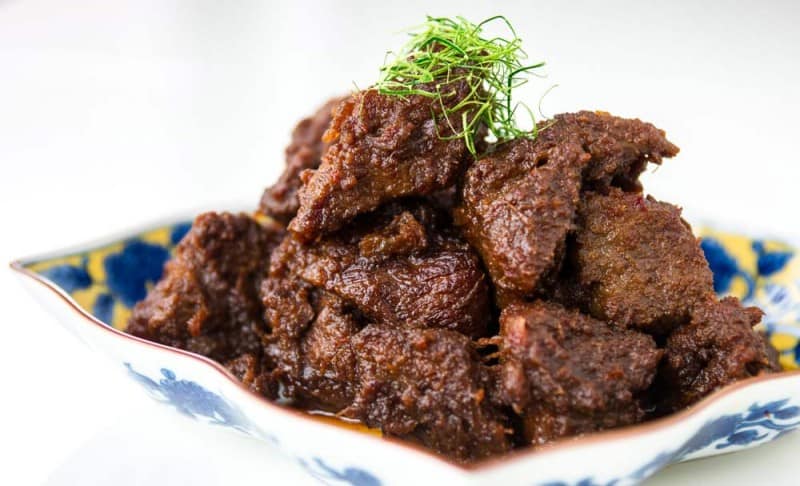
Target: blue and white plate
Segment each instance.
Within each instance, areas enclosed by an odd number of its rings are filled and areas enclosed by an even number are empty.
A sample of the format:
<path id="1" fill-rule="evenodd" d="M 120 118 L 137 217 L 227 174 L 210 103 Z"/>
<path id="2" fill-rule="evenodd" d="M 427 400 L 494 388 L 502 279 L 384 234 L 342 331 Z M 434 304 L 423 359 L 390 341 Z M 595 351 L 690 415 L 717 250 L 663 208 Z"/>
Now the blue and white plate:
<path id="1" fill-rule="evenodd" d="M 321 481 L 330 484 L 369 486 L 401 484 L 477 484 L 586 486 L 636 484 L 670 463 L 746 449 L 768 442 L 800 426 L 800 372 L 796 371 L 800 355 L 800 259 L 789 245 L 703 228 L 698 232 L 715 277 L 715 290 L 721 295 L 735 295 L 767 312 L 762 325 L 777 349 L 785 372 L 746 380 L 719 391 L 686 411 L 655 421 L 565 441 L 537 451 L 522 451 L 469 466 L 457 465 L 425 450 L 366 429 L 298 412 L 275 404 L 245 389 L 222 366 L 204 357 L 139 339 L 123 332 L 131 308 L 161 276 L 162 266 L 189 227 L 188 219 L 78 248 L 10 264 L 33 294 L 58 317 L 69 330 L 91 348 L 107 354 L 154 398 L 177 412 L 213 427 L 228 428 L 273 444 Z"/>

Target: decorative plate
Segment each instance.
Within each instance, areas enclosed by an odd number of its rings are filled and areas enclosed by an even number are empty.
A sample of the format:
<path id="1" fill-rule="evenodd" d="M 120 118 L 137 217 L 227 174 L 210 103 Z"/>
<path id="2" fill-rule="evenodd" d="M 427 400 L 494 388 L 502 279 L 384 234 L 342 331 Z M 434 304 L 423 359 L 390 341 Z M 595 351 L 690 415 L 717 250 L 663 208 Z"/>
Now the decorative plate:
<path id="1" fill-rule="evenodd" d="M 583 486 L 636 484 L 670 463 L 741 450 L 771 441 L 800 426 L 800 371 L 795 371 L 800 361 L 800 259 L 790 245 L 700 228 L 701 243 L 714 273 L 715 290 L 721 295 L 735 294 L 747 304 L 760 306 L 766 313 L 762 326 L 781 355 L 784 373 L 748 379 L 721 390 L 689 409 L 656 421 L 564 441 L 537 451 L 522 451 L 469 466 L 457 465 L 420 448 L 354 426 L 282 407 L 246 390 L 220 365 L 204 357 L 135 338 L 123 332 L 130 310 L 161 275 L 162 268 L 174 247 L 191 225 L 186 221 L 154 227 L 122 237 L 47 256 L 14 261 L 11 265 L 31 292 L 56 315 L 71 332 L 93 349 L 106 353 L 154 398 L 179 412 L 211 426 L 229 428 L 271 444 L 303 466 L 311 475 L 328 484 L 371 486 L 398 484 L 483 484 Z"/>

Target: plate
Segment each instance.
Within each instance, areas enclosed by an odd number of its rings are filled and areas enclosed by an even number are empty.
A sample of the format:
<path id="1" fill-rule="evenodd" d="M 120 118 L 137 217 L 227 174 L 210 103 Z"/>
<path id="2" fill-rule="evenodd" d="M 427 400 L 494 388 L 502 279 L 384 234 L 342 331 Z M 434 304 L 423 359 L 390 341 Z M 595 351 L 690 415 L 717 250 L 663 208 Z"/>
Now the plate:
<path id="1" fill-rule="evenodd" d="M 279 406 L 244 388 L 224 367 L 204 357 L 130 336 L 123 332 L 132 307 L 160 277 L 163 265 L 192 223 L 188 217 L 44 256 L 16 260 L 11 265 L 28 289 L 80 340 L 113 360 L 156 401 L 207 426 L 225 428 L 271 444 L 305 468 L 310 474 L 328 484 L 367 486 L 418 483 L 493 484 L 557 486 L 637 484 L 669 464 L 753 447 L 774 440 L 800 426 L 800 258 L 791 245 L 719 230 L 711 226 L 696 230 L 714 275 L 715 290 L 721 295 L 733 295 L 767 312 L 761 325 L 778 351 L 785 372 L 747 379 L 718 391 L 691 408 L 659 420 L 562 441 L 538 450 L 523 450 L 467 466 L 456 464 L 421 448 L 360 427 Z"/>

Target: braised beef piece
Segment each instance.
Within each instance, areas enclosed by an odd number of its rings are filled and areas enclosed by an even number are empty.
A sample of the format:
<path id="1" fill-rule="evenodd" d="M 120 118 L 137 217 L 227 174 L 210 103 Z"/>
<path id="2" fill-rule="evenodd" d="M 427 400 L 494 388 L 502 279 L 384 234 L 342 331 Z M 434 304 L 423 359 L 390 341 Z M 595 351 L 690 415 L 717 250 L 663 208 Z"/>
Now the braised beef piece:
<path id="1" fill-rule="evenodd" d="M 265 190 L 260 201 L 259 211 L 287 225 L 295 215 L 299 205 L 297 193 L 302 184 L 300 176 L 301 172 L 307 169 L 315 169 L 319 166 L 323 152 L 327 149 L 328 144 L 322 140 L 323 135 L 329 126 L 332 118 L 332 110 L 345 98 L 335 98 L 330 100 L 322 106 L 311 116 L 300 121 L 293 130 L 290 144 L 285 150 L 285 168 L 277 182 Z"/>
<path id="2" fill-rule="evenodd" d="M 265 355 L 273 370 L 273 379 L 280 384 L 282 398 L 290 400 L 298 407 L 337 412 L 351 403 L 354 396 L 355 364 L 349 341 L 361 326 L 339 297 L 296 280 L 269 278 L 264 281 L 261 290 L 267 318 L 271 328 L 270 334 L 264 337 Z"/>
<path id="3" fill-rule="evenodd" d="M 335 294 L 354 306 L 372 321 L 397 326 L 435 327 L 452 329 L 474 337 L 485 335 L 489 319 L 489 304 L 488 285 L 477 256 L 471 248 L 445 227 L 446 216 L 421 201 L 404 201 L 390 204 L 373 213 L 361 216 L 345 229 L 307 245 L 288 235 L 273 255 L 271 271 L 272 276 L 288 275 Z"/>
<path id="4" fill-rule="evenodd" d="M 164 275 L 144 300 L 135 306 L 126 330 L 131 334 L 167 345 L 185 349 L 224 362 L 246 353 L 261 357 L 261 342 L 258 334 L 265 329 L 262 307 L 257 288 L 266 271 L 271 250 L 277 245 L 284 232 L 276 226 L 263 226 L 245 214 L 206 213 L 197 217 L 191 229 L 177 247 L 174 258 L 166 264 Z"/>
<path id="5" fill-rule="evenodd" d="M 500 318 L 500 336 L 496 338 L 500 351 L 500 399 L 506 401 L 521 418 L 523 425 L 523 436 L 528 443 L 540 445 L 559 438 L 640 422 L 646 417 L 641 399 L 654 378 L 662 352 L 651 337 L 637 332 L 621 329 L 552 303 L 538 301 L 528 304 L 514 304 L 504 309 Z"/>
<path id="6" fill-rule="evenodd" d="M 460 188 L 460 201 L 454 212 L 455 223 L 462 227 L 466 237 L 479 252 L 497 289 L 500 307 L 520 297 L 542 294 L 551 283 L 563 256 L 567 234 L 573 227 L 580 192 L 584 188 L 607 190 L 611 184 L 629 190 L 639 190 L 638 177 L 648 162 L 660 163 L 663 157 L 674 156 L 679 150 L 664 138 L 664 133 L 648 123 L 614 117 L 605 113 L 580 112 L 560 115 L 543 125 L 535 141 L 519 139 L 500 146 L 494 153 L 474 163 L 467 171 Z"/>
<path id="7" fill-rule="evenodd" d="M 661 164 L 663 158 L 674 157 L 679 151 L 678 147 L 668 141 L 665 137 L 665 132 L 650 124 L 637 119 L 627 119 L 613 116 L 605 112 L 580 111 L 575 113 L 560 114 L 541 123 L 537 142 L 546 146 L 557 146 L 569 141 L 578 142 L 591 157 L 583 172 L 583 177 L 587 188 L 603 191 L 610 186 L 618 187 L 626 191 L 639 192 L 641 188 L 638 178 L 649 163 Z"/>
<path id="8" fill-rule="evenodd" d="M 499 151 L 476 162 L 466 173 L 460 195 L 461 201 L 454 211 L 454 223 L 462 227 L 465 236 L 481 255 L 498 293 L 500 304 L 504 304 L 504 293 L 532 294 L 539 288 L 543 279 L 557 267 L 563 255 L 567 234 L 572 228 L 579 195 L 583 166 L 590 157 L 576 143 L 570 143 L 549 147 L 527 139 L 519 139 L 503 145 Z"/>
<path id="9" fill-rule="evenodd" d="M 374 209 L 386 202 L 398 197 L 429 194 L 452 185 L 471 157 L 462 138 L 446 138 L 462 129 L 462 115 L 471 116 L 470 106 L 445 115 L 469 93 L 469 85 L 462 80 L 441 87 L 442 99 L 416 95 L 401 97 L 380 94 L 375 88 L 358 92 L 337 106 L 331 125 L 323 138 L 330 145 L 323 155 L 319 169 L 302 173 L 303 185 L 299 192 L 300 207 L 289 228 L 301 241 L 310 242 L 323 234 L 337 229 L 357 215 Z"/>
<path id="10" fill-rule="evenodd" d="M 690 323 L 675 330 L 667 339 L 664 358 L 660 368 L 657 387 L 662 412 L 670 412 L 682 409 L 727 384 L 762 373 L 776 370 L 776 365 L 769 349 L 762 336 L 751 328 L 761 320 L 763 312 L 755 307 L 744 308 L 735 297 L 727 297 L 718 302 L 711 300 L 696 308 Z"/>
<path id="11" fill-rule="evenodd" d="M 420 96 L 388 97 L 371 88 L 339 102 L 331 116 L 334 100 L 298 125 L 286 153 L 287 167 L 279 182 L 265 192 L 259 211 L 281 222 L 291 221 L 288 234 L 274 220 L 264 226 L 246 215 L 208 213 L 199 216 L 165 268 L 164 277 L 134 309 L 128 330 L 137 336 L 196 352 L 219 361 L 250 390 L 299 408 L 330 411 L 465 462 L 500 454 L 523 444 L 541 445 L 564 437 L 640 422 L 652 414 L 673 412 L 736 380 L 779 369 L 777 352 L 751 327 L 762 318 L 759 309 L 742 307 L 736 299 L 715 300 L 709 265 L 677 207 L 641 196 L 638 177 L 646 165 L 678 152 L 652 124 L 588 112 L 559 115 L 542 127 L 535 141 L 520 139 L 493 147 L 489 155 L 474 163 L 462 140 L 441 138 L 461 129 L 462 111 L 442 115 L 466 96 L 466 84 L 453 81 L 441 107 L 435 99 Z M 493 304 L 501 309 L 498 325 Z"/>
<path id="12" fill-rule="evenodd" d="M 278 386 L 269 367 L 265 365 L 262 357 L 249 353 L 245 353 L 225 363 L 224 366 L 246 387 L 255 393 L 274 399 L 278 398 Z"/>
<path id="13" fill-rule="evenodd" d="M 700 247 L 688 224 L 681 217 L 680 209 L 652 198 L 611 188 L 607 196 L 595 193 L 586 193 L 582 200 L 575 243 L 575 268 L 577 284 L 582 288 L 583 307 L 599 319 L 661 335 L 690 320 L 692 308 L 714 297 L 712 273 Z"/>
<path id="14" fill-rule="evenodd" d="M 481 364 L 470 340 L 459 333 L 444 329 L 424 329 L 370 324 L 354 337 L 352 347 L 356 356 L 358 375 L 358 390 L 354 403 L 341 413 L 345 416 L 359 420 L 371 427 L 380 428 L 386 434 L 413 440 L 449 457 L 463 461 L 479 459 L 508 451 L 511 447 L 509 432 L 504 425 L 504 418 L 492 405 L 487 396 L 490 379 L 487 369 Z"/>

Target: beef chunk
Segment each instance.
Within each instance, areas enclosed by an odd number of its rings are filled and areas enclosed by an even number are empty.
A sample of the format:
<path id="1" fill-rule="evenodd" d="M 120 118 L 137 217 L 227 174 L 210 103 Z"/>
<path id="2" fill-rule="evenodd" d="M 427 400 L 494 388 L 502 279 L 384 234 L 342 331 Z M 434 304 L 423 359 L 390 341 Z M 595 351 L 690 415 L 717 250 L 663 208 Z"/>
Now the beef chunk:
<path id="1" fill-rule="evenodd" d="M 589 156 L 576 144 L 567 143 L 549 148 L 527 139 L 518 139 L 505 145 L 497 152 L 476 162 L 467 172 L 461 192 L 461 201 L 454 213 L 455 223 L 463 228 L 465 236 L 481 255 L 498 292 L 530 294 L 538 289 L 543 278 L 557 267 L 563 255 L 567 234 L 572 228 L 579 197 L 582 169 Z"/>
<path id="2" fill-rule="evenodd" d="M 310 169 L 315 169 L 319 166 L 322 154 L 329 145 L 321 139 L 330 124 L 333 110 L 344 98 L 336 98 L 329 101 L 321 107 L 311 117 L 301 120 L 293 130 L 291 142 L 285 151 L 285 169 L 276 183 L 264 191 L 260 203 L 260 212 L 286 224 L 296 215 L 299 204 L 296 194 L 302 184 L 300 175 L 303 170 Z"/>
<path id="3" fill-rule="evenodd" d="M 736 298 L 728 297 L 718 302 L 712 300 L 696 309 L 690 323 L 675 330 L 667 339 L 664 359 L 660 368 L 657 387 L 661 398 L 660 408 L 667 412 L 678 410 L 694 403 L 719 388 L 737 380 L 774 370 L 774 363 L 770 359 L 770 353 L 762 337 L 751 328 L 761 320 L 763 312 L 755 307 L 743 308 Z"/>
<path id="4" fill-rule="evenodd" d="M 399 326 L 436 327 L 453 329 L 471 336 L 482 336 L 485 332 L 489 317 L 488 286 L 477 256 L 468 245 L 441 227 L 444 216 L 419 200 L 387 205 L 377 212 L 362 216 L 344 230 L 325 237 L 311 245 L 306 245 L 288 235 L 273 256 L 271 272 L 273 276 L 290 275 L 340 296 L 373 321 Z"/>
<path id="5" fill-rule="evenodd" d="M 675 155 L 678 149 L 664 138 L 663 132 L 644 122 L 619 118 L 604 113 L 580 112 L 558 115 L 542 127 L 536 141 L 519 139 L 500 146 L 494 153 L 474 163 L 467 172 L 460 187 L 460 202 L 454 212 L 455 223 L 462 227 L 466 237 L 481 255 L 496 286 L 501 307 L 519 297 L 540 294 L 550 285 L 562 259 L 568 232 L 573 229 L 580 192 L 584 187 L 607 191 L 612 184 L 628 190 L 639 190 L 638 177 L 648 162 L 660 163 L 662 158 Z"/>
<path id="6" fill-rule="evenodd" d="M 263 226 L 246 215 L 206 213 L 197 217 L 191 229 L 177 247 L 174 258 L 166 264 L 164 276 L 145 299 L 135 306 L 127 330 L 131 334 L 164 344 L 188 350 L 223 362 L 247 353 L 261 356 L 261 345 L 258 333 L 264 329 L 263 312 L 257 288 L 268 266 L 270 253 L 282 236 L 280 228 Z"/>
<path id="7" fill-rule="evenodd" d="M 225 366 L 231 374 L 232 374 L 248 388 L 255 382 L 257 377 L 261 374 L 261 364 L 259 358 L 251 354 L 246 353 L 225 363 Z"/>
<path id="8" fill-rule="evenodd" d="M 298 281 L 271 278 L 264 281 L 261 290 L 268 321 L 272 332 L 264 338 L 266 356 L 273 370 L 274 380 L 281 385 L 282 398 L 291 400 L 297 406 L 336 412 L 347 406 L 353 399 L 353 390 L 355 363 L 349 344 L 351 337 L 359 330 L 360 325 L 341 299 L 334 295 Z"/>
<path id="9" fill-rule="evenodd" d="M 356 215 L 373 210 L 385 202 L 398 197 L 429 194 L 452 185 L 470 156 L 463 139 L 446 137 L 461 130 L 463 110 L 458 110 L 447 116 L 443 114 L 443 107 L 453 107 L 469 93 L 466 82 L 456 82 L 444 87 L 445 95 L 442 101 L 421 95 L 413 95 L 404 98 L 380 94 L 376 89 L 368 89 L 355 94 L 336 108 L 331 126 L 323 139 L 330 144 L 317 171 L 303 172 L 303 186 L 299 193 L 300 206 L 296 217 L 288 227 L 302 241 L 309 242 L 323 234 L 337 229 Z"/>
<path id="10" fill-rule="evenodd" d="M 278 389 L 269 368 L 265 366 L 260 357 L 250 353 L 246 353 L 223 364 L 228 370 L 232 374 L 246 387 L 255 393 L 272 398 L 277 398 Z"/>
<path id="11" fill-rule="evenodd" d="M 579 143 L 591 156 L 591 160 L 585 167 L 583 175 L 587 187 L 601 191 L 610 186 L 615 186 L 627 191 L 639 192 L 641 188 L 638 178 L 648 163 L 660 164 L 663 158 L 668 158 L 677 155 L 679 149 L 665 138 L 665 133 L 651 124 L 635 119 L 627 119 L 616 117 L 604 112 L 581 111 L 581 112 L 556 115 L 553 120 L 545 121 L 537 139 L 538 143 L 547 146 L 559 145 L 569 141 Z"/>
<path id="12" fill-rule="evenodd" d="M 663 333 L 689 320 L 692 307 L 713 297 L 713 277 L 703 253 L 688 224 L 682 220 L 677 207 L 635 194 L 612 189 L 608 196 L 588 192 L 581 204 L 579 227 L 576 238 L 576 263 L 578 284 L 583 287 L 586 300 L 585 305 L 594 317 L 654 333 Z"/>
<path id="13" fill-rule="evenodd" d="M 388 96 L 373 88 L 328 103 L 294 129 L 282 178 L 264 193 L 259 209 L 267 223 L 242 215 L 209 213 L 199 216 L 167 265 L 162 279 L 134 309 L 127 330 L 134 335 L 201 354 L 220 362 L 251 391 L 298 409 L 329 412 L 421 445 L 459 462 L 471 462 L 527 446 L 537 447 L 562 438 L 633 424 L 686 407 L 732 381 L 780 370 L 777 351 L 753 328 L 763 314 L 729 297 L 718 302 L 706 258 L 678 208 L 641 195 L 640 175 L 648 163 L 657 163 L 679 152 L 654 125 L 598 112 L 565 113 L 545 122 L 534 140 L 521 138 L 488 147 L 486 127 L 478 124 L 475 149 L 486 156 L 475 161 L 458 133 L 475 112 L 475 103 L 461 103 L 472 93 L 456 67 L 446 79 L 415 88 L 443 92 L 443 99 L 418 95 Z"/>
<path id="14" fill-rule="evenodd" d="M 391 326 L 369 325 L 353 338 L 353 351 L 356 355 L 358 374 L 358 391 L 354 403 L 341 414 L 361 421 L 371 427 L 380 427 L 385 434 L 411 439 L 455 459 L 466 461 L 504 452 L 510 449 L 510 443 L 502 417 L 492 406 L 486 396 L 490 376 L 479 359 L 468 338 L 456 332 L 440 329 L 399 328 Z"/>
<path id="15" fill-rule="evenodd" d="M 522 420 L 524 437 L 527 442 L 538 445 L 560 438 L 639 422 L 646 416 L 639 399 L 652 382 L 662 353 L 651 337 L 637 332 L 620 329 L 555 304 L 539 301 L 529 304 L 514 304 L 503 310 L 500 319 L 500 393 Z"/>

